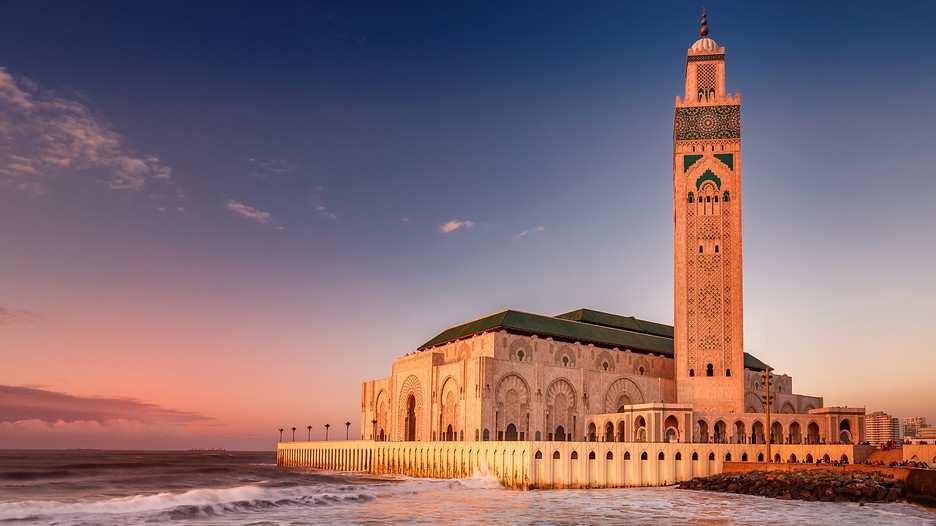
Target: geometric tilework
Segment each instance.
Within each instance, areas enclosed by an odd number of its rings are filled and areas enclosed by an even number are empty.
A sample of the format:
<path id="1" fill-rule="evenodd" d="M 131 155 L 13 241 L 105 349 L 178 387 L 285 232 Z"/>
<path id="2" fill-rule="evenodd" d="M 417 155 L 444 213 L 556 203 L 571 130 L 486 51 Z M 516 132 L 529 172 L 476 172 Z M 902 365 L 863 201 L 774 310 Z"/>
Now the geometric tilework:
<path id="1" fill-rule="evenodd" d="M 688 140 L 721 139 L 740 138 L 740 105 L 723 105 L 719 106 L 685 107 L 677 108 L 675 114 L 674 131 L 675 139 L 679 141 Z"/>

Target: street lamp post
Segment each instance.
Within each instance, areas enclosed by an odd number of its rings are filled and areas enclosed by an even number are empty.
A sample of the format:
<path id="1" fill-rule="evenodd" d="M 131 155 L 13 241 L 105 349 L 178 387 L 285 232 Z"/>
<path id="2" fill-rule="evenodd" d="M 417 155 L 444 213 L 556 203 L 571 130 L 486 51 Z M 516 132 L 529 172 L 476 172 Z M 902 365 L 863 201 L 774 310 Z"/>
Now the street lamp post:
<path id="1" fill-rule="evenodd" d="M 312 426 L 310 425 L 307 426 L 308 434 L 308 441 L 311 441 L 311 432 Z"/>
<path id="2" fill-rule="evenodd" d="M 766 427 L 765 428 L 765 437 L 767 456 L 767 462 L 773 462 L 773 459 L 771 455 L 772 433 L 772 427 L 770 419 L 770 409 L 773 400 L 773 396 L 770 391 L 772 380 L 772 375 L 770 367 L 767 367 L 764 372 L 762 377 L 764 384 L 764 388 L 765 392 L 762 398 L 764 404 L 765 410 Z"/>
<path id="3" fill-rule="evenodd" d="M 351 425 L 350 421 L 346 421 L 345 423 L 346 427 L 346 440 L 349 440 L 349 435 L 350 425 Z"/>
<path id="4" fill-rule="evenodd" d="M 328 441 L 328 436 L 330 425 L 331 424 L 326 424 L 324 425 L 325 429 L 325 440 Z"/>
<path id="5" fill-rule="evenodd" d="M 372 420 L 373 431 L 372 436 L 372 440 L 375 441 L 377 440 L 376 429 L 377 420 L 375 419 Z"/>
<path id="6" fill-rule="evenodd" d="M 292 441 L 295 442 L 295 437 L 296 427 L 293 427 L 291 428 L 292 432 Z"/>
<path id="7" fill-rule="evenodd" d="M 282 437 L 284 430 L 283 428 L 279 428 L 279 442 L 282 442 Z"/>

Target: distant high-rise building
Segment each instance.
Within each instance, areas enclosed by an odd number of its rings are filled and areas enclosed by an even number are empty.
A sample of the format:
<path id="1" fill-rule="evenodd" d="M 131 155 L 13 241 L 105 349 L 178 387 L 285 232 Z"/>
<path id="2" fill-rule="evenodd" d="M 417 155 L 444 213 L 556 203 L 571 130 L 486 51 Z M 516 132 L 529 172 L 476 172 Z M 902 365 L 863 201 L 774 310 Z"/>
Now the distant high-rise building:
<path id="1" fill-rule="evenodd" d="M 887 442 L 900 440 L 900 423 L 898 419 L 882 411 L 879 411 L 868 414 L 865 419 L 865 436 L 867 441 L 872 445 L 878 446 Z"/>
<path id="2" fill-rule="evenodd" d="M 905 417 L 903 420 L 903 436 L 910 437 L 916 437 L 920 429 L 926 426 L 926 417 L 916 416 L 914 417 Z"/>

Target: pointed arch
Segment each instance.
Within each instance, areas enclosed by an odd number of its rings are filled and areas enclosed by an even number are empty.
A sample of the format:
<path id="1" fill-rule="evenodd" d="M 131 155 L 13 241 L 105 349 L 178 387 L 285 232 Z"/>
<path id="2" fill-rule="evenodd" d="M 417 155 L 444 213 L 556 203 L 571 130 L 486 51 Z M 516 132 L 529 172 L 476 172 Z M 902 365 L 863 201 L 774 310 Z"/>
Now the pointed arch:
<path id="1" fill-rule="evenodd" d="M 644 403 L 644 396 L 642 392 L 635 382 L 628 378 L 622 377 L 611 383 L 606 392 L 604 403 L 604 413 L 614 413 L 619 412 L 620 408 L 625 405 L 638 404 Z"/>
<path id="2" fill-rule="evenodd" d="M 425 438 L 422 432 L 423 424 L 422 419 L 424 404 L 424 398 L 421 383 L 415 375 L 410 375 L 404 381 L 399 391 L 398 416 L 397 422 L 399 439 L 405 440 L 412 436 L 414 440 L 420 440 Z"/>

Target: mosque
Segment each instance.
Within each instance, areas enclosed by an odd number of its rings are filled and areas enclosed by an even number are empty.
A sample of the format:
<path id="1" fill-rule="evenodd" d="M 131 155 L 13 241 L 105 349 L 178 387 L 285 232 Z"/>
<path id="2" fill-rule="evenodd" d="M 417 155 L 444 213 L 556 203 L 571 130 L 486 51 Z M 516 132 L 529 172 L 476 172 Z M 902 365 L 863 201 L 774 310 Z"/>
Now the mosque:
<path id="1" fill-rule="evenodd" d="M 394 360 L 388 377 L 363 382 L 361 390 L 360 440 L 323 442 L 279 442 L 279 465 L 443 477 L 490 473 L 512 487 L 600 487 L 666 484 L 720 471 L 726 461 L 775 462 L 860 461 L 869 453 L 862 448 L 865 408 L 826 407 L 821 397 L 794 393 L 792 377 L 771 373 L 772 367 L 744 351 L 743 329 L 741 97 L 726 91 L 725 49 L 709 36 L 707 21 L 703 14 L 699 37 L 686 52 L 684 94 L 676 97 L 673 134 L 674 326 L 584 308 L 554 316 L 507 310 L 443 330 L 410 353 Z M 770 381 L 769 399 L 763 382 Z"/>
<path id="2" fill-rule="evenodd" d="M 446 329 L 391 365 L 391 376 L 362 383 L 361 426 L 363 438 L 384 441 L 574 441 L 764 443 L 785 444 L 851 443 L 863 440 L 864 409 L 824 407 L 822 397 L 794 394 L 791 376 L 773 375 L 770 424 L 765 421 L 763 373 L 769 366 L 743 350 L 742 213 L 741 96 L 726 91 L 725 49 L 708 36 L 707 20 L 703 16 L 699 39 L 689 48 L 686 61 L 684 94 L 675 100 L 673 164 L 674 256 L 674 326 L 584 308 L 554 316 L 508 310 Z"/>

